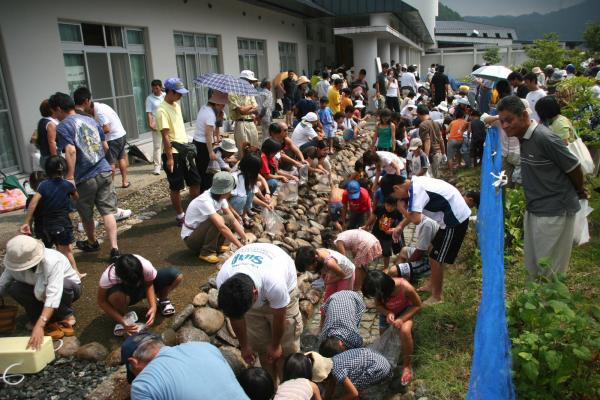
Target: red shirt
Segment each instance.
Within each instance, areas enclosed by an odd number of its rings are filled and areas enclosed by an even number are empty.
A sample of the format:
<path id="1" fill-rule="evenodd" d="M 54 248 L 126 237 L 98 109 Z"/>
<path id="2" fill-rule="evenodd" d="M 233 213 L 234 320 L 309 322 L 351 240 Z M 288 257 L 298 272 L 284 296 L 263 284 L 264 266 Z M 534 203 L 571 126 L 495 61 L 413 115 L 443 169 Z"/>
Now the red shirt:
<path id="1" fill-rule="evenodd" d="M 268 159 L 266 154 L 265 153 L 261 153 L 262 166 L 261 167 L 260 174 L 264 176 L 268 176 L 267 175 L 276 173 L 278 169 L 277 161 L 274 156 L 269 159 Z M 274 172 L 271 171 L 270 166 L 272 167 Z"/>
<path id="2" fill-rule="evenodd" d="M 348 208 L 350 212 L 358 213 L 362 213 L 370 211 L 371 207 L 371 199 L 369 193 L 367 189 L 360 187 L 360 197 L 355 200 L 349 200 L 347 190 L 345 190 L 342 196 L 342 200 L 343 204 L 348 204 Z"/>

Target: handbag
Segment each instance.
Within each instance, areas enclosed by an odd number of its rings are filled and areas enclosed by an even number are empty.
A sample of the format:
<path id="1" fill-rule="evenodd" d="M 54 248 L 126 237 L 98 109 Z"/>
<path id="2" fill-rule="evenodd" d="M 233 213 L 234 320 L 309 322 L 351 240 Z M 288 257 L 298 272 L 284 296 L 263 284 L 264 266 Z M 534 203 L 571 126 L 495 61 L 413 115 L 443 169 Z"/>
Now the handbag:
<path id="1" fill-rule="evenodd" d="M 593 174 L 595 167 L 593 159 L 587 147 L 580 137 L 575 133 L 576 140 L 568 144 L 568 148 L 572 154 L 576 156 L 580 162 L 581 168 L 584 175 Z"/>

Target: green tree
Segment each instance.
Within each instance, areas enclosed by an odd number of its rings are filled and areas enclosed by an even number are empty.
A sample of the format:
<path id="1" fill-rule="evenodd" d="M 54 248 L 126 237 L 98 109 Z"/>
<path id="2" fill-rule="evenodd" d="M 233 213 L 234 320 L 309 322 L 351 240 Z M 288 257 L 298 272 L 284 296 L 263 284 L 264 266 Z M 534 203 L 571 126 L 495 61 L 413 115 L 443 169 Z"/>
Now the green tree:
<path id="1" fill-rule="evenodd" d="M 583 38 L 586 46 L 590 51 L 600 51 L 600 22 L 591 22 L 587 24 L 587 25 L 585 30 L 583 34 Z"/>
<path id="2" fill-rule="evenodd" d="M 531 69 L 536 66 L 543 67 L 546 65 L 550 64 L 555 66 L 562 65 L 564 60 L 565 50 L 559 42 L 559 36 L 555 33 L 551 33 L 544 35 L 543 39 L 534 40 L 533 45 L 526 47 L 525 52 L 529 59 L 523 63 L 524 67 Z"/>
<path id="3" fill-rule="evenodd" d="M 501 58 L 498 47 L 492 47 L 494 48 L 489 48 L 485 50 L 482 57 L 485 62 L 491 65 L 498 64 L 501 60 Z"/>
<path id="4" fill-rule="evenodd" d="M 438 11 L 438 15 L 435 20 L 442 21 L 462 21 L 463 17 L 458 13 L 449 7 L 446 6 L 440 2 L 439 5 Z"/>

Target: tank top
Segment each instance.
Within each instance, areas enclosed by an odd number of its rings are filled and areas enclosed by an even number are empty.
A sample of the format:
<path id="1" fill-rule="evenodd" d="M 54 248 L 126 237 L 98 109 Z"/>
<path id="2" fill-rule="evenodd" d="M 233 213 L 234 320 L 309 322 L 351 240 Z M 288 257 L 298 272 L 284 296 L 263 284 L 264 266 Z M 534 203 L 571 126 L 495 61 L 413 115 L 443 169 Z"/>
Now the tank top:
<path id="1" fill-rule="evenodd" d="M 397 314 L 404 310 L 408 306 L 412 305 L 410 301 L 406 297 L 402 291 L 396 295 L 393 295 L 384 302 L 383 306 L 392 313 Z"/>
<path id="2" fill-rule="evenodd" d="M 50 157 L 49 148 L 47 133 L 47 125 L 52 122 L 57 125 L 58 121 L 53 118 L 49 117 L 44 117 L 39 120 L 37 128 L 38 138 L 38 145 L 40 152 L 41 157 Z"/>
<path id="3" fill-rule="evenodd" d="M 377 145 L 380 148 L 392 149 L 392 143 L 391 126 L 386 127 L 388 128 L 377 127 L 378 140 Z"/>

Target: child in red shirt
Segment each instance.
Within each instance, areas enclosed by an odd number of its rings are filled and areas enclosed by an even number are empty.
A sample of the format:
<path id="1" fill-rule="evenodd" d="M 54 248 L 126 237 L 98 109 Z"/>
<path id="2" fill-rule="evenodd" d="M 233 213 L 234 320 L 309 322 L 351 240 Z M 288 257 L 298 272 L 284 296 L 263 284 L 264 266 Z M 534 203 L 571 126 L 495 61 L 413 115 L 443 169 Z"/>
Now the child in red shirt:
<path id="1" fill-rule="evenodd" d="M 371 214 L 371 200 L 370 195 L 367 189 L 361 187 L 358 181 L 352 179 L 347 185 L 342 197 L 343 208 L 341 215 L 341 222 L 346 225 L 346 229 L 356 229 L 365 224 Z M 348 220 L 346 224 L 346 215 L 348 215 Z"/>

